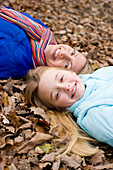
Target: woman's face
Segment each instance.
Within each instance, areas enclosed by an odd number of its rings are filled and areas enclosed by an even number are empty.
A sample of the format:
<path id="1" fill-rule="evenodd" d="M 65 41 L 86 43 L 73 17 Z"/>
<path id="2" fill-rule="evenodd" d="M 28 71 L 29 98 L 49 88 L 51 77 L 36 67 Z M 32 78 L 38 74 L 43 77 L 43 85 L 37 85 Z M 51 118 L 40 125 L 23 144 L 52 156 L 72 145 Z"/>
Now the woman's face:
<path id="1" fill-rule="evenodd" d="M 45 51 L 46 61 L 48 66 L 52 66 L 64 68 L 69 69 L 77 73 L 79 73 L 85 66 L 87 61 L 85 56 L 84 56 L 80 53 L 69 46 L 68 45 L 60 44 L 58 45 L 48 45 L 45 50 L 44 53 Z"/>
<path id="2" fill-rule="evenodd" d="M 66 70 L 62 70 L 53 68 L 50 68 L 43 74 L 39 83 L 39 87 L 38 91 L 39 95 L 39 98 L 43 101 L 54 106 L 64 108 L 70 107 L 73 103 L 77 101 L 83 96 L 85 89 L 84 83 L 83 83 L 82 79 L 78 76 L 77 76 L 75 72 L 70 71 Z"/>

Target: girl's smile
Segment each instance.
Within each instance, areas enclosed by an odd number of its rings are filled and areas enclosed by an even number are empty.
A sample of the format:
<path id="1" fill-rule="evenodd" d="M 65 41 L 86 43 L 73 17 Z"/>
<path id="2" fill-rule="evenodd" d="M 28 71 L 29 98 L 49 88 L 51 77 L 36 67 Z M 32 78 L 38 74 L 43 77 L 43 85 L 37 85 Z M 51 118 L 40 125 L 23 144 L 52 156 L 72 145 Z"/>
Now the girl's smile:
<path id="1" fill-rule="evenodd" d="M 46 70 L 42 76 L 40 81 L 39 84 L 38 92 L 39 94 L 39 98 L 46 103 L 48 103 L 51 105 L 58 107 L 65 108 L 70 106 L 75 102 L 77 101 L 83 96 L 85 89 L 82 79 L 78 76 L 77 76 L 75 72 L 73 72 L 65 70 L 61 70 L 57 68 L 53 68 L 51 67 L 50 69 Z"/>
<path id="2" fill-rule="evenodd" d="M 62 67 L 63 68 L 70 69 L 77 73 L 78 73 L 83 69 L 86 64 L 87 60 L 86 60 L 85 56 L 84 56 L 80 53 L 69 46 L 68 45 L 60 44 L 58 45 L 48 45 L 45 50 L 44 53 L 45 51 L 46 61 L 48 66 Z"/>

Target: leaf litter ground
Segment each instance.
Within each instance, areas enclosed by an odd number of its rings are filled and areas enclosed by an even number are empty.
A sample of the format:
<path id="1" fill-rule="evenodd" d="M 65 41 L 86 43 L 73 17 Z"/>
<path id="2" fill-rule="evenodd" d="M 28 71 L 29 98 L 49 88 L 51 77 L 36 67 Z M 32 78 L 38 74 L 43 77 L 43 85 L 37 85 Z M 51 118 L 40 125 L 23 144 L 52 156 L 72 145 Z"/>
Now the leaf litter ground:
<path id="1" fill-rule="evenodd" d="M 53 145 L 54 135 L 58 136 L 58 131 L 52 134 L 49 119 L 46 114 L 45 111 L 40 108 L 28 107 L 25 102 L 24 93 L 25 85 L 24 80 L 14 80 L 11 79 L 0 81 L 0 170 L 32 170 L 51 169 L 55 170 L 59 169 L 62 170 L 77 169 L 90 170 L 113 169 L 113 148 L 107 145 L 99 143 L 100 151 L 92 157 L 80 157 L 76 155 L 65 155 L 60 158 L 62 159 L 56 159 L 55 144 Z M 94 69 L 111 65 L 113 65 L 113 1 L 111 0 L 65 0 L 4 0 L 5 1 L 0 1 L 0 5 L 12 7 L 14 9 L 21 12 L 25 12 L 29 14 L 35 18 L 40 18 L 42 22 L 51 27 L 53 31 L 58 43 L 68 44 L 83 53 L 91 62 Z M 65 144 L 68 139 L 67 137 L 60 142 Z"/>

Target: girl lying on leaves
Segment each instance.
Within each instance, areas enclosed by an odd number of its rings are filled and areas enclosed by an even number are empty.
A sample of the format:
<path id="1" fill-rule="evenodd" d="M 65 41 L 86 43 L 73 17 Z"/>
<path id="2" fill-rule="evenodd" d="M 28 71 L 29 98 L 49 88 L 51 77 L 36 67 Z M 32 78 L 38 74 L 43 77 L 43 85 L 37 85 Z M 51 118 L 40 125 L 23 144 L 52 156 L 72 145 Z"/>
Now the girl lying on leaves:
<path id="1" fill-rule="evenodd" d="M 92 137 L 99 141 L 113 146 L 113 67 L 111 66 L 109 67 L 101 68 L 91 74 L 86 74 L 77 76 L 75 72 L 63 69 L 51 67 L 40 67 L 36 69 L 29 72 L 29 80 L 26 89 L 26 97 L 28 102 L 36 106 L 44 106 L 51 109 L 55 109 L 58 111 L 49 113 L 50 118 L 52 119 L 53 123 L 56 121 L 60 123 L 62 128 L 64 127 L 66 133 L 72 135 L 68 147 L 67 152 L 70 151 L 83 156 L 87 156 L 92 154 L 96 152 L 99 148 L 94 148 L 86 142 L 91 139 L 79 134 L 79 132 L 76 123 L 70 118 L 69 113 L 63 111 L 67 110 L 77 118 L 77 124 L 88 134 Z"/>
<path id="2" fill-rule="evenodd" d="M 77 73 L 81 72 L 86 73 L 86 70 L 91 73 L 91 65 L 83 55 L 69 46 L 68 45 L 60 44 L 58 45 L 55 39 L 52 31 L 38 19 L 33 18 L 27 14 L 18 12 L 12 9 L 11 9 L 4 7 L 0 7 L 0 79 L 6 79 L 10 77 L 13 78 L 20 78 L 25 75 L 26 75 L 29 70 L 35 68 L 39 66 L 46 66 L 44 65 L 52 66 L 61 67 L 73 70 Z"/>

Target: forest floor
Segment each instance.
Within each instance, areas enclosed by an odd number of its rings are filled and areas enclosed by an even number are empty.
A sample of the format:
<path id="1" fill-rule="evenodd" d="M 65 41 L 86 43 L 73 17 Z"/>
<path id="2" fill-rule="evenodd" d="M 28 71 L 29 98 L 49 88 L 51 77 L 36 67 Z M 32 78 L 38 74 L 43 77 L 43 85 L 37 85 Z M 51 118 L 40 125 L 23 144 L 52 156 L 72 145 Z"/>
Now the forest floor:
<path id="1" fill-rule="evenodd" d="M 28 107 L 25 103 L 24 95 L 23 94 L 25 86 L 23 80 L 14 80 L 11 79 L 0 81 L 0 150 L 0 170 L 39 170 L 43 169 L 64 170 L 71 170 L 75 169 L 82 170 L 94 170 L 113 169 L 113 148 L 107 145 L 99 143 L 100 151 L 92 157 L 80 157 L 76 155 L 63 155 L 60 160 L 55 158 L 55 144 L 53 144 L 53 134 L 49 132 L 51 129 L 49 121 L 46 115 L 45 111 L 40 108 Z M 51 27 L 58 43 L 68 44 L 85 55 L 88 59 L 89 58 L 92 65 L 95 70 L 102 67 L 113 65 L 113 0 L 4 0 L 0 0 L 0 5 L 4 6 L 8 6 L 18 11 L 23 12 L 30 14 L 33 18 L 38 18 L 49 27 Z M 64 143 L 66 142 L 64 139 Z"/>

